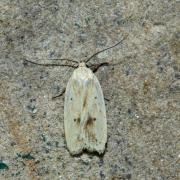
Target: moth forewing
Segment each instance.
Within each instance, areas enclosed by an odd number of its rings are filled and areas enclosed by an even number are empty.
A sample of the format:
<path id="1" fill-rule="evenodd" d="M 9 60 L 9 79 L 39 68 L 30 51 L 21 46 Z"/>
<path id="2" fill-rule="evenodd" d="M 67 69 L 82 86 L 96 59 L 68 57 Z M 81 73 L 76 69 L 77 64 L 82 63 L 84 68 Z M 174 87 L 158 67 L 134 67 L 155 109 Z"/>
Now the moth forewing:
<path id="1" fill-rule="evenodd" d="M 94 152 L 95 151 L 99 153 L 99 154 L 103 153 L 105 149 L 105 145 L 107 141 L 107 128 L 106 113 L 104 99 L 101 87 L 98 80 L 89 68 L 86 67 L 84 63 L 81 63 L 79 67 L 74 72 L 68 83 L 65 94 L 64 117 L 65 134 L 66 138 L 67 146 L 71 154 L 79 154 L 85 149 L 90 152 Z"/>

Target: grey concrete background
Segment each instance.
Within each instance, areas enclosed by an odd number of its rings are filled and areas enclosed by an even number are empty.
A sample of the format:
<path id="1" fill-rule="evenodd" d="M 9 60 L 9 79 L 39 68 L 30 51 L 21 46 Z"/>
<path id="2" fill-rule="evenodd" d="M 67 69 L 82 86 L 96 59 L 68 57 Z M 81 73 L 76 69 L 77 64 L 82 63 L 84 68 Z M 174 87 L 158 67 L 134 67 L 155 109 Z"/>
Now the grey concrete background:
<path id="1" fill-rule="evenodd" d="M 97 1 L 69 0 L 65 1 L 59 0 L 0 0 L 0 126 L 0 179 L 19 179 L 23 180 L 38 179 L 48 180 L 71 179 L 100 179 L 165 180 L 180 180 L 180 66 L 179 56 L 180 40 L 180 27 L 178 10 L 180 9 L 179 0 L 111 0 Z M 119 63 L 118 65 L 100 68 L 96 74 L 100 82 L 106 98 L 111 100 L 106 103 L 108 127 L 108 142 L 104 156 L 86 153 L 72 158 L 66 148 L 63 123 L 63 97 L 52 100 L 53 96 L 59 94 L 66 85 L 74 69 L 67 67 L 44 67 L 23 63 L 24 59 L 42 63 L 54 63 L 47 58 L 71 58 L 77 60 L 81 60 L 97 51 L 112 45 L 122 39 L 127 34 L 127 39 L 120 45 L 95 57 L 90 63 L 108 62 Z"/>

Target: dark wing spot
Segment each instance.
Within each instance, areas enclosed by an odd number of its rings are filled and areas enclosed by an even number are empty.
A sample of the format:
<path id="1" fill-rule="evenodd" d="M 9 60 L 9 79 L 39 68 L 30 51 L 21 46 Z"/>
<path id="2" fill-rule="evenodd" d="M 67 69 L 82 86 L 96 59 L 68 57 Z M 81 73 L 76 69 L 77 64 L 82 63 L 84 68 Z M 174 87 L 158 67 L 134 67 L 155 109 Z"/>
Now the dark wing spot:
<path id="1" fill-rule="evenodd" d="M 77 118 L 77 122 L 79 125 L 80 121 L 80 118 Z"/>
<path id="2" fill-rule="evenodd" d="M 86 107 L 87 103 L 87 97 L 88 99 L 87 93 L 84 98 L 83 107 L 84 109 Z"/>
<path id="3" fill-rule="evenodd" d="M 88 129 L 93 126 L 93 121 L 94 121 L 92 117 L 90 116 L 89 116 L 85 125 L 85 129 Z"/>
<path id="4" fill-rule="evenodd" d="M 73 99 L 74 98 L 70 98 L 71 102 Z"/>
<path id="5" fill-rule="evenodd" d="M 97 99 L 96 95 L 94 98 Z"/>
<path id="6" fill-rule="evenodd" d="M 90 141 L 96 142 L 96 138 L 95 133 L 93 127 L 95 122 L 93 122 L 97 119 L 95 118 L 90 117 L 92 116 L 88 116 L 87 122 L 86 122 L 84 127 L 86 135 Z"/>
<path id="7" fill-rule="evenodd" d="M 80 122 L 80 118 L 78 116 L 77 120 L 76 118 L 74 118 L 74 122 L 78 124 L 79 126 Z"/>

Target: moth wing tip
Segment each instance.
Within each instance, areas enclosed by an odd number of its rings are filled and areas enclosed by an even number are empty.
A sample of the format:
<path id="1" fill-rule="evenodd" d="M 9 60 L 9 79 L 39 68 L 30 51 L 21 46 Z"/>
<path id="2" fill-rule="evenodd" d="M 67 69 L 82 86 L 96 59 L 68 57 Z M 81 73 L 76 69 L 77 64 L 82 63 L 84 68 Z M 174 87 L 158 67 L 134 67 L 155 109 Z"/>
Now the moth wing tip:
<path id="1" fill-rule="evenodd" d="M 83 148 L 77 149 L 78 150 L 73 150 L 68 148 L 70 154 L 73 156 L 81 154 L 83 150 Z"/>

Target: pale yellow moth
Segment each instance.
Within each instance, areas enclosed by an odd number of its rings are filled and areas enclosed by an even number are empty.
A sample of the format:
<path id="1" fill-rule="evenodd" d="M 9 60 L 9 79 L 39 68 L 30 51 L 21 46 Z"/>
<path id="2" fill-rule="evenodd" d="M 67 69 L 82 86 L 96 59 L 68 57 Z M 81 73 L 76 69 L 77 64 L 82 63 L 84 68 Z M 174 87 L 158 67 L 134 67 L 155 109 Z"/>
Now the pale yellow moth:
<path id="1" fill-rule="evenodd" d="M 102 90 L 99 82 L 97 78 L 91 70 L 91 69 L 86 66 L 87 62 L 95 56 L 100 53 L 104 51 L 114 47 L 121 43 L 124 39 L 112 46 L 102 50 L 96 53 L 89 58 L 85 62 L 80 62 L 77 69 L 75 69 L 67 85 L 65 93 L 64 114 L 64 121 L 65 135 L 68 151 L 69 149 L 70 154 L 74 155 L 79 154 L 83 152 L 83 150 L 87 150 L 89 152 L 97 152 L 100 154 L 104 153 L 107 140 L 107 125 L 106 112 L 104 98 Z M 32 61 L 24 60 L 34 64 L 46 66 L 50 65 L 55 66 L 59 64 L 40 64 Z M 103 65 L 108 65 L 108 63 L 101 63 L 97 68 Z M 70 60 L 69 61 L 78 63 L 78 61 Z M 69 60 L 67 59 L 60 59 L 63 60 Z M 71 66 L 69 65 L 62 65 L 65 66 Z"/>
<path id="2" fill-rule="evenodd" d="M 104 99 L 101 87 L 98 80 L 91 70 L 87 68 L 85 63 L 82 62 L 77 69 L 75 69 L 67 85 L 65 94 L 64 115 L 64 119 L 65 135 L 68 148 L 71 154 L 79 154 L 85 149 L 91 152 L 97 151 L 99 154 L 103 153 L 105 149 L 105 145 L 107 141 L 107 125 L 105 105 Z"/>

